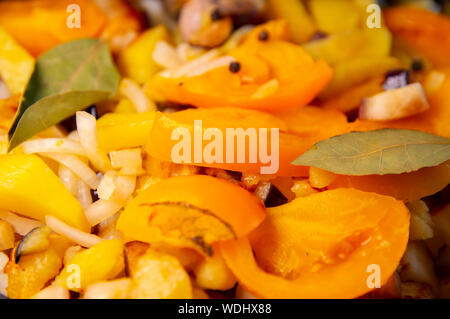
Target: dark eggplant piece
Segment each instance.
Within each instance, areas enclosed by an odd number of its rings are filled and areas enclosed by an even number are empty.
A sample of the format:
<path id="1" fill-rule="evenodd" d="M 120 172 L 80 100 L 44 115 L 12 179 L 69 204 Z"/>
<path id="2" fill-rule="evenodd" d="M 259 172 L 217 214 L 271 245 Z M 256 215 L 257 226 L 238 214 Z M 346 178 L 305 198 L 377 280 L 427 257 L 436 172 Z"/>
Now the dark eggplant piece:
<path id="1" fill-rule="evenodd" d="M 287 203 L 288 199 L 281 193 L 279 189 L 275 187 L 272 183 L 268 182 L 260 182 L 255 191 L 255 195 L 262 199 L 265 205 L 265 207 L 274 207 L 282 205 Z"/>
<path id="2" fill-rule="evenodd" d="M 22 256 L 44 251 L 49 247 L 50 243 L 48 238 L 51 232 L 51 228 L 45 226 L 35 228 L 28 233 L 22 240 L 19 244 L 15 251 L 14 255 L 15 263 L 19 262 Z"/>
<path id="3" fill-rule="evenodd" d="M 383 85 L 384 90 L 391 90 L 396 89 L 407 86 L 409 83 L 410 72 L 407 70 L 395 70 L 387 73 Z"/>

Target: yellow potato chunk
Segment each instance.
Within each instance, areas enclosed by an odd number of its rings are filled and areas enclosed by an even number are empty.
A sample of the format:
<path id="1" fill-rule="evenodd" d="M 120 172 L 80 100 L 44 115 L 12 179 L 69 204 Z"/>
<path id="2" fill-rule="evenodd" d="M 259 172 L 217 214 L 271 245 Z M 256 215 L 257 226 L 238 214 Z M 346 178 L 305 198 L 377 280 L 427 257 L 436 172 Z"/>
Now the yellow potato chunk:
<path id="1" fill-rule="evenodd" d="M 62 265 L 62 258 L 52 247 L 46 251 L 23 256 L 17 265 L 11 261 L 6 267 L 5 271 L 8 275 L 8 280 L 7 293 L 9 298 L 16 299 L 24 299 L 29 298 L 39 292 L 46 284 L 49 281 L 57 275 Z"/>
<path id="2" fill-rule="evenodd" d="M 310 167 L 309 174 L 309 181 L 311 186 L 315 188 L 324 188 L 328 186 L 333 182 L 336 177 L 337 176 L 333 173 L 319 168 L 314 167 Z"/>
<path id="3" fill-rule="evenodd" d="M 237 282 L 235 277 L 226 265 L 224 261 L 221 257 L 215 255 L 212 257 L 205 258 L 203 262 L 199 264 L 194 271 L 196 278 L 197 285 L 202 288 L 207 289 L 218 290 L 223 291 L 228 290 L 234 287 Z"/>
<path id="4" fill-rule="evenodd" d="M 106 240 L 88 249 L 82 251 L 74 255 L 58 276 L 56 280 L 61 286 L 77 292 L 82 290 L 94 283 L 114 278 L 124 269 L 123 244 L 121 240 L 113 239 L 115 240 Z"/>
<path id="5" fill-rule="evenodd" d="M 131 285 L 130 298 L 135 299 L 189 299 L 193 297 L 193 293 L 191 281 L 189 276 L 175 257 L 148 249 L 146 253 L 139 258 L 132 272 L 132 277 L 133 281 Z"/>

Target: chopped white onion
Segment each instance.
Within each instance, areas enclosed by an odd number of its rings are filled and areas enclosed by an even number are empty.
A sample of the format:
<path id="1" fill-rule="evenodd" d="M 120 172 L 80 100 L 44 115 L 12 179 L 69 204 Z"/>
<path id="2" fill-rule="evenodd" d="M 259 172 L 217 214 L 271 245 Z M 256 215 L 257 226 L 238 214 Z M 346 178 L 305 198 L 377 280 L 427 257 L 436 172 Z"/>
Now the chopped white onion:
<path id="1" fill-rule="evenodd" d="M 77 130 L 80 139 L 80 143 L 86 152 L 88 157 L 92 163 L 98 170 L 102 171 L 106 171 L 109 167 L 109 160 L 107 156 L 99 150 L 98 143 L 96 123 L 96 118 L 90 114 L 84 111 L 80 111 L 76 113 Z"/>
<path id="2" fill-rule="evenodd" d="M 70 170 L 88 185 L 92 189 L 97 189 L 100 180 L 96 173 L 85 163 L 81 160 L 75 156 L 67 154 L 51 153 L 40 153 L 41 156 L 47 157 L 54 160 L 70 169 Z"/>
<path id="3" fill-rule="evenodd" d="M 116 213 L 125 205 L 126 201 L 130 198 L 133 193 L 135 189 L 136 183 L 136 176 L 125 176 L 119 175 L 114 178 L 115 189 L 113 193 L 108 200 L 101 199 L 95 202 L 86 210 L 85 214 L 87 219 L 91 226 L 94 226 L 110 217 Z"/>
<path id="4" fill-rule="evenodd" d="M 51 299 L 53 300 L 58 299 L 70 299 L 70 294 L 68 289 L 64 288 L 59 285 L 55 283 L 54 283 L 49 286 L 43 289 L 31 297 L 31 299 L 42 299 L 40 300 Z"/>
<path id="5" fill-rule="evenodd" d="M 30 232 L 33 229 L 37 227 L 41 227 L 43 224 L 39 221 L 19 216 L 15 214 L 8 212 L 0 211 L 0 219 L 1 219 L 11 224 L 15 231 L 17 233 L 22 236 L 24 236 Z"/>
<path id="6" fill-rule="evenodd" d="M 190 77 L 198 76 L 206 73 L 214 69 L 222 67 L 228 67 L 231 63 L 236 61 L 234 57 L 230 56 L 222 56 L 207 63 L 187 73 L 185 76 Z"/>
<path id="7" fill-rule="evenodd" d="M 132 101 L 138 113 L 140 113 L 152 111 L 156 111 L 157 109 L 156 105 L 148 98 L 139 85 L 130 79 L 124 78 L 120 83 L 119 90 L 120 94 Z"/>
<path id="8" fill-rule="evenodd" d="M 94 226 L 106 219 L 112 216 L 116 213 L 122 208 L 121 204 L 115 201 L 111 200 L 106 200 L 100 199 L 92 204 L 86 211 L 85 215 L 90 225 Z"/>
<path id="9" fill-rule="evenodd" d="M 75 141 L 79 143 L 80 140 L 77 130 L 75 130 L 71 132 L 67 135 L 67 139 Z"/>
<path id="10" fill-rule="evenodd" d="M 78 229 L 68 225 L 60 220 L 48 214 L 45 219 L 47 226 L 51 228 L 54 232 L 59 234 L 63 236 L 84 247 L 91 247 L 101 242 L 102 240 L 101 238 L 92 234 L 84 232 Z"/>
<path id="11" fill-rule="evenodd" d="M 116 225 L 118 219 L 121 213 L 117 213 L 104 220 L 98 224 L 98 236 L 106 240 L 117 239 L 123 239 L 121 233 L 117 230 Z"/>
<path id="12" fill-rule="evenodd" d="M 421 113 L 429 109 L 430 107 L 421 84 L 419 83 L 414 83 L 400 88 L 387 91 L 380 93 L 368 98 L 364 98 L 359 111 L 359 118 L 364 120 L 377 121 L 386 121 L 400 119 Z"/>
<path id="13" fill-rule="evenodd" d="M 177 52 L 173 46 L 164 41 L 160 41 L 156 43 L 155 48 L 152 55 L 154 61 L 160 66 L 166 69 L 176 68 L 182 65 L 184 61 L 180 58 Z"/>
<path id="14" fill-rule="evenodd" d="M 205 65 L 211 61 L 219 56 L 220 52 L 218 49 L 213 49 L 204 54 L 197 58 L 183 65 L 178 68 L 171 70 L 167 70 L 160 73 L 161 76 L 172 78 L 179 78 L 185 76 L 190 73 Z"/>
<path id="15" fill-rule="evenodd" d="M 22 148 L 24 153 L 29 154 L 45 152 L 62 153 L 67 153 L 82 156 L 86 156 L 86 152 L 80 144 L 74 141 L 67 138 L 44 138 L 40 139 L 36 139 L 27 141 L 22 144 Z"/>
<path id="16" fill-rule="evenodd" d="M 124 175 L 139 175 L 145 172 L 142 167 L 142 157 L 140 148 L 136 148 L 132 149 L 127 149 L 116 151 L 110 152 L 109 155 L 111 162 L 112 167 L 116 169 L 120 169 L 120 173 Z"/>
<path id="17" fill-rule="evenodd" d="M 78 190 L 78 182 L 79 180 L 72 171 L 65 166 L 63 165 L 59 165 L 58 171 L 58 175 L 60 179 L 69 191 L 75 196 L 77 196 Z"/>
<path id="18" fill-rule="evenodd" d="M 130 197 L 133 193 L 135 189 L 136 185 L 136 177 L 134 176 L 119 175 L 118 177 L 117 175 L 115 182 L 116 186 L 116 190 L 111 199 L 116 200 L 114 201 L 125 203 Z"/>
<path id="19" fill-rule="evenodd" d="M 186 42 L 181 42 L 176 48 L 177 53 L 180 59 L 184 62 L 186 62 L 195 58 L 199 56 L 205 52 L 202 48 L 193 46 Z"/>
<path id="20" fill-rule="evenodd" d="M 92 204 L 92 197 L 90 189 L 88 185 L 83 181 L 82 180 L 78 180 L 77 187 L 77 193 L 76 197 L 77 199 L 80 203 L 84 211 Z"/>
<path id="21" fill-rule="evenodd" d="M 115 178 L 117 174 L 115 171 L 107 171 L 101 180 L 99 186 L 97 190 L 98 197 L 101 199 L 106 200 L 110 199 L 116 188 L 115 182 Z"/>

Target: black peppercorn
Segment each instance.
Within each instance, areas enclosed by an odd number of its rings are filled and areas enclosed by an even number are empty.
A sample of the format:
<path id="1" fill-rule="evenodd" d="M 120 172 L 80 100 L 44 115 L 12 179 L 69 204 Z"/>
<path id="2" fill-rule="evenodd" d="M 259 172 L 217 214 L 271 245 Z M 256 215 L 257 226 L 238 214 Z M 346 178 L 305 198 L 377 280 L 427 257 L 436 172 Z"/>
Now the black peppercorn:
<path id="1" fill-rule="evenodd" d="M 234 73 L 238 73 L 240 71 L 241 67 L 240 63 L 238 62 L 231 62 L 229 66 L 229 68 L 230 72 Z"/>
<path id="2" fill-rule="evenodd" d="M 259 34 L 258 36 L 258 40 L 261 41 L 267 41 L 269 38 L 269 34 L 266 30 L 262 30 Z"/>
<path id="3" fill-rule="evenodd" d="M 211 14 L 211 20 L 214 21 L 220 20 L 222 17 L 220 10 L 217 8 L 213 10 Z"/>
<path id="4" fill-rule="evenodd" d="M 412 70 L 418 72 L 418 71 L 422 71 L 424 68 L 424 64 L 422 60 L 420 59 L 414 59 L 411 64 L 411 66 Z"/>

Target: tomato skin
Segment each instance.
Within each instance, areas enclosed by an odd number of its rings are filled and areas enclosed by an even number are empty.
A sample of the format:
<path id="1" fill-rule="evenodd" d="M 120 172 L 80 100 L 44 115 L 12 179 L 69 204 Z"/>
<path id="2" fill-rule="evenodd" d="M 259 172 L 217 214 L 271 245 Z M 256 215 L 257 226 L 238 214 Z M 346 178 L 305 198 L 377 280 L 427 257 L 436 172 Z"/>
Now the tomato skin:
<path id="1" fill-rule="evenodd" d="M 155 118 L 148 142 L 145 146 L 145 151 L 153 157 L 163 161 L 173 162 L 172 152 L 179 141 L 171 139 L 173 132 L 178 128 L 186 128 L 190 135 L 187 141 L 191 146 L 191 153 L 186 164 L 225 169 L 255 174 L 266 174 L 281 176 L 308 176 L 308 168 L 291 164 L 298 156 L 304 152 L 316 142 L 316 136 L 300 137 L 282 132 L 281 127 L 277 143 L 279 155 L 277 159 L 275 153 L 270 163 L 263 163 L 259 154 L 256 154 L 257 161 L 253 163 L 249 160 L 249 144 L 247 141 L 245 150 L 238 150 L 238 142 L 234 142 L 234 155 L 238 155 L 238 151 L 245 152 L 246 158 L 244 163 L 239 163 L 236 158 L 233 162 L 226 162 L 227 146 L 226 132 L 227 128 L 255 128 L 258 135 L 260 129 L 267 128 L 267 150 L 271 155 L 272 137 L 270 129 L 279 122 L 284 126 L 283 122 L 272 116 L 258 111 L 227 108 L 229 114 L 223 113 L 215 114 L 217 109 L 202 109 L 178 112 L 171 115 L 160 115 Z M 223 138 L 223 161 L 219 162 L 206 161 L 203 155 L 200 162 L 196 161 L 194 157 L 195 151 L 204 154 L 204 150 L 211 141 L 203 141 L 202 149 L 196 149 L 193 119 L 202 120 L 203 128 L 202 135 L 207 128 L 215 128 L 220 130 Z M 230 113 L 234 110 L 239 110 L 238 114 L 242 115 L 242 119 L 237 119 Z M 263 168 L 272 167 L 274 171 L 269 173 L 264 173 Z M 258 149 L 262 145 L 258 136 Z M 182 112 L 188 112 L 189 115 L 184 116 Z M 271 163 L 278 160 L 278 163 Z"/>
<path id="2" fill-rule="evenodd" d="M 200 75 L 192 76 L 183 76 L 176 78 L 157 75 L 148 83 L 149 91 L 153 90 L 166 99 L 183 104 L 193 105 L 202 108 L 232 107 L 261 110 L 269 112 L 278 112 L 306 105 L 314 99 L 325 87 L 332 78 L 333 71 L 325 61 L 321 60 L 315 61 L 300 46 L 287 42 L 288 27 L 285 22 L 275 20 L 258 27 L 249 34 L 241 44 L 226 54 L 233 57 L 240 65 L 238 72 L 231 72 L 228 66 L 218 67 Z M 267 41 L 258 41 L 258 35 L 263 30 L 270 34 Z"/>
<path id="3" fill-rule="evenodd" d="M 450 18 L 424 9 L 410 6 L 399 6 L 401 7 L 392 8 L 384 11 L 384 17 L 386 24 L 392 33 L 410 47 L 422 54 L 432 62 L 434 66 L 439 68 L 450 66 L 450 62 L 448 58 L 450 54 L 450 40 L 448 36 L 450 29 Z"/>
<path id="4" fill-rule="evenodd" d="M 151 186 L 137 195 L 127 206 L 118 221 L 117 228 L 127 236 L 139 240 L 145 240 L 146 227 L 147 223 L 135 208 L 144 203 L 149 204 L 170 202 L 181 203 L 187 203 L 201 209 L 209 211 L 230 225 L 238 238 L 244 236 L 259 225 L 265 217 L 265 211 L 261 202 L 254 196 L 242 188 L 229 182 L 216 178 L 204 175 L 193 175 L 168 178 Z"/>
<path id="5" fill-rule="evenodd" d="M 38 0 L 31 1 L 2 1 L 0 4 L 0 26 L 4 27 L 18 42 L 34 56 L 38 56 L 48 50 L 62 43 L 77 39 L 92 37 L 97 37 L 107 22 L 107 17 L 101 9 L 91 1 L 83 0 L 76 1 L 81 11 L 80 20 L 81 28 L 67 28 L 67 23 L 69 15 L 75 11 L 67 13 L 67 9 L 74 2 L 69 0 L 48 1 Z"/>
<path id="6" fill-rule="evenodd" d="M 267 219 L 247 238 L 217 243 L 215 247 L 221 254 L 241 285 L 258 297 L 273 299 L 282 298 L 321 298 L 357 298 L 373 289 L 367 284 L 376 267 L 379 271 L 380 285 L 384 285 L 395 271 L 404 252 L 409 238 L 409 211 L 403 203 L 390 197 L 358 191 L 354 189 L 340 189 L 318 193 L 304 198 L 299 198 L 285 205 L 269 209 Z"/>

